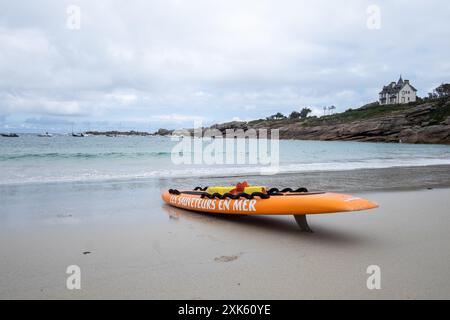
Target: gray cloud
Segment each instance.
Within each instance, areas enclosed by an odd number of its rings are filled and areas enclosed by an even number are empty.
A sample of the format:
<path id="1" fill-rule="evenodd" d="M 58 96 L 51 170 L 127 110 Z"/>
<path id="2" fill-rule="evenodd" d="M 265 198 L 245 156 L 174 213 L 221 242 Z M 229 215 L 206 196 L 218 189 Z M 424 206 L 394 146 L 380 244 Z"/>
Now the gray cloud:
<path id="1" fill-rule="evenodd" d="M 42 125 L 70 125 L 74 122 L 59 118 L 47 117 L 39 117 L 37 118 L 27 118 L 24 122 L 24 123 Z"/>
<path id="2" fill-rule="evenodd" d="M 0 112 L 17 122 L 36 117 L 63 117 L 70 121 L 114 125 L 119 123 L 146 128 L 187 125 L 194 119 L 203 119 L 207 122 L 231 120 L 234 116 L 243 119 L 262 117 L 280 111 L 287 113 L 302 106 L 312 107 L 318 115 L 323 105 L 336 105 L 340 111 L 375 100 L 381 86 L 402 74 L 411 80 L 422 95 L 443 81 L 449 81 L 450 65 L 447 58 L 450 54 L 450 29 L 448 23 L 450 8 L 446 1 L 346 1 L 345 5 L 330 1 L 273 1 L 269 0 L 235 1 L 145 1 L 137 0 L 130 4 L 120 1 L 41 1 L 37 2 L 1 1 L 0 28 Z M 81 30 L 70 30 L 66 26 L 68 4 L 78 5 L 81 10 Z M 381 11 L 381 30 L 369 30 L 366 25 L 368 5 L 377 4 Z"/>

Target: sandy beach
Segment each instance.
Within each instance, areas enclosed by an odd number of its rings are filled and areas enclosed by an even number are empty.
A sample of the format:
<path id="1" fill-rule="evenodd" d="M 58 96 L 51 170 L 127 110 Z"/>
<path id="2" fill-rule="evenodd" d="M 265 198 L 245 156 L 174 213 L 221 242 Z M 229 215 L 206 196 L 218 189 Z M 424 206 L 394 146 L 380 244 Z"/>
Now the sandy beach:
<path id="1" fill-rule="evenodd" d="M 449 180 L 442 172 L 449 172 L 448 167 L 428 168 L 426 181 L 411 173 L 418 168 L 371 171 L 327 173 L 327 179 L 321 179 L 321 185 L 329 190 L 331 182 L 341 187 L 330 190 L 346 191 L 376 201 L 381 208 L 363 212 L 309 216 L 309 223 L 316 233 L 310 234 L 300 233 L 292 216 L 274 217 L 222 217 L 199 214 L 173 208 L 163 204 L 159 196 L 160 191 L 180 181 L 168 180 L 40 184 L 1 186 L 0 231 L 0 299 L 9 299 L 235 299 L 415 299 L 450 298 L 450 220 L 447 215 L 450 204 Z M 386 183 L 372 183 L 372 187 L 349 188 L 337 183 L 339 175 L 347 181 L 366 180 L 370 177 L 396 174 L 400 176 L 409 176 L 411 183 L 402 187 Z M 77 264 L 81 269 L 81 290 L 66 289 L 66 267 Z M 381 269 L 381 290 L 367 290 L 368 265 L 378 265 Z M 275 185 L 287 180 L 282 177 L 260 177 Z M 303 175 L 290 176 L 297 185 L 308 180 Z"/>

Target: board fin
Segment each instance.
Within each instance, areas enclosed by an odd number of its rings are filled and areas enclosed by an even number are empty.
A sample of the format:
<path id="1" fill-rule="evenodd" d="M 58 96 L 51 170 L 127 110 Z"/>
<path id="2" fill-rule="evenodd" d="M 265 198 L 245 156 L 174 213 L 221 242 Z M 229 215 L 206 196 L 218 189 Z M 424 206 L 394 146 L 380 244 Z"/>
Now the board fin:
<path id="1" fill-rule="evenodd" d="M 301 231 L 304 232 L 313 233 L 312 229 L 309 226 L 307 222 L 306 215 L 302 214 L 304 215 L 294 215 L 294 217 L 297 223 L 300 228 Z"/>

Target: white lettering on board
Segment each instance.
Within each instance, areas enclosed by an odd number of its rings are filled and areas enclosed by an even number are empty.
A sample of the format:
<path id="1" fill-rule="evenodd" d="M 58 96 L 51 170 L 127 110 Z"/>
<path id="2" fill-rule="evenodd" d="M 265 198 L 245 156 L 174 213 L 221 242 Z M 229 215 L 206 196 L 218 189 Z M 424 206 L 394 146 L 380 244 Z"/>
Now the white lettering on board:
<path id="1" fill-rule="evenodd" d="M 168 201 L 172 204 L 194 209 L 219 210 L 223 211 L 227 210 L 230 211 L 231 203 L 233 200 L 229 199 L 205 199 L 190 197 L 186 197 L 175 195 L 171 195 Z M 249 200 L 238 199 L 240 200 L 234 200 L 231 210 L 237 212 L 257 212 L 256 205 L 258 200 L 254 199 Z"/>

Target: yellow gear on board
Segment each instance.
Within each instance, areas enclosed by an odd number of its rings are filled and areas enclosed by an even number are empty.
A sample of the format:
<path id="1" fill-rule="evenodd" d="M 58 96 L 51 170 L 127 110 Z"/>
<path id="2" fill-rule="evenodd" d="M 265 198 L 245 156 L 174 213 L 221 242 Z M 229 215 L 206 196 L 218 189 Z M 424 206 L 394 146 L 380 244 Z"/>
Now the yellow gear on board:
<path id="1" fill-rule="evenodd" d="M 217 193 L 218 193 L 222 195 L 236 189 L 236 186 L 213 186 L 207 188 L 206 192 L 210 194 Z M 248 186 L 250 187 L 245 187 L 244 192 L 248 194 L 250 194 L 254 192 L 260 192 L 265 193 L 266 191 L 266 187 L 262 186 Z"/>

